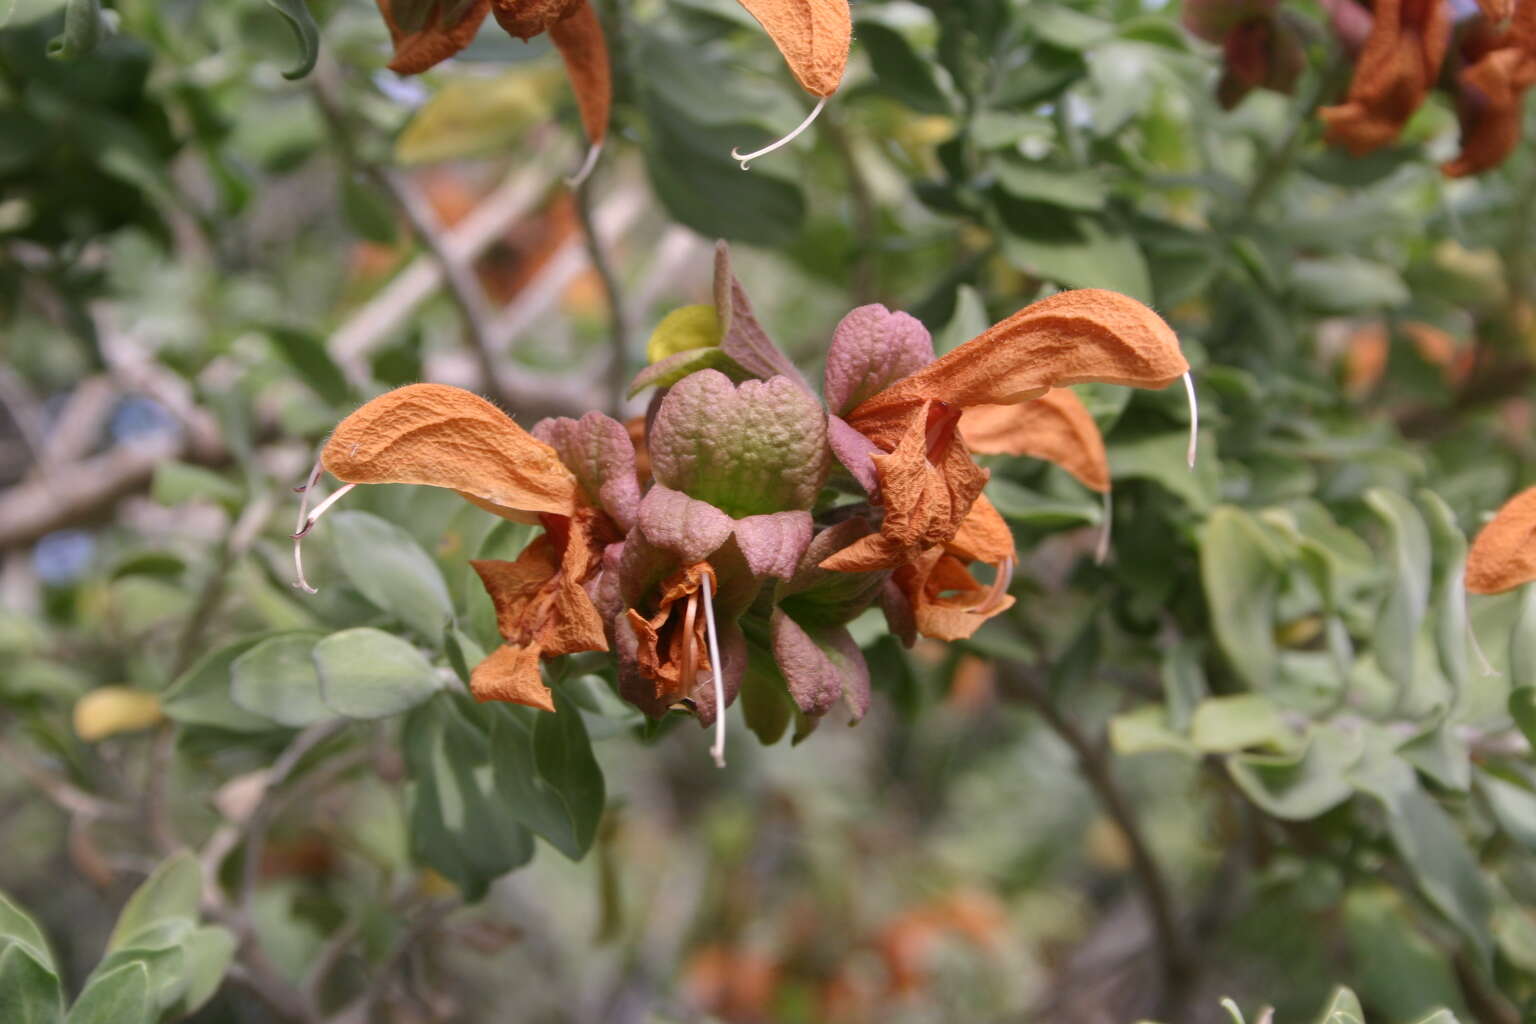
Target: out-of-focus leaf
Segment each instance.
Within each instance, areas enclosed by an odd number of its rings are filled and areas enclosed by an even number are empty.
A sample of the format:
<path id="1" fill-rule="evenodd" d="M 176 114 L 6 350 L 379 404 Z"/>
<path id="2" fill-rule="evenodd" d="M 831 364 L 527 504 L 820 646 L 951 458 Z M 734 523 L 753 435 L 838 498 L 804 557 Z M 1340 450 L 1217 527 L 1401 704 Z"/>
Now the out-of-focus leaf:
<path id="1" fill-rule="evenodd" d="M 193 930 L 181 944 L 184 957 L 183 972 L 187 982 L 178 1010 L 181 1015 L 191 1015 L 203 1006 L 216 994 L 233 960 L 238 943 L 234 933 L 221 925 L 208 925 Z"/>
<path id="2" fill-rule="evenodd" d="M 1299 739 L 1286 725 L 1274 703 L 1262 694 L 1245 694 L 1235 696 L 1207 698 L 1194 710 L 1190 724 L 1190 740 L 1200 750 L 1210 753 L 1228 753 L 1255 747 L 1261 747 L 1283 752 L 1296 748 Z"/>
<path id="3" fill-rule="evenodd" d="M 92 977 L 106 976 L 126 964 L 141 963 L 148 972 L 148 993 L 152 1012 L 157 1014 L 170 1009 L 181 1001 L 186 992 L 189 980 L 185 968 L 187 958 L 183 944 L 193 930 L 192 922 L 179 919 L 162 922 L 129 936 L 122 947 L 111 952 L 97 965 Z"/>
<path id="4" fill-rule="evenodd" d="M 1536 851 L 1536 792 L 1485 772 L 1478 775 L 1477 787 L 1487 801 L 1500 827 L 1513 839 L 1530 850 Z"/>
<path id="5" fill-rule="evenodd" d="M 1350 890 L 1343 904 L 1343 924 L 1351 956 L 1352 976 L 1361 997 L 1371 1005 L 1380 1019 L 1398 1021 L 1418 1020 L 1428 1007 L 1461 1003 L 1460 990 L 1454 972 L 1443 953 L 1420 931 L 1402 894 L 1384 885 L 1367 884 Z"/>
<path id="6" fill-rule="evenodd" d="M 1000 186 L 1015 198 L 1079 211 L 1096 211 L 1104 208 L 1107 197 L 1103 184 L 1090 172 L 1052 168 L 1010 157 L 1004 157 L 994 161 L 991 165 Z"/>
<path id="7" fill-rule="evenodd" d="M 229 506 L 239 505 L 245 498 L 241 488 L 224 477 L 210 470 L 175 460 L 166 460 L 156 464 L 151 489 L 152 498 L 160 504 L 171 506 L 194 500 L 213 501 Z"/>
<path id="8" fill-rule="evenodd" d="M 319 30 L 305 0 L 265 0 L 287 21 L 293 32 L 301 50 L 299 62 L 293 67 L 282 74 L 289 79 L 303 78 L 312 71 L 318 58 L 319 40 Z"/>
<path id="9" fill-rule="evenodd" d="M 182 921 L 190 925 L 197 920 L 202 889 L 202 878 L 199 862 L 192 852 L 185 850 L 172 855 L 160 864 L 131 896 L 121 912 L 105 947 L 109 953 L 123 947 L 129 939 L 151 927 L 167 922 Z"/>
<path id="10" fill-rule="evenodd" d="M 1208 688 L 1201 660 L 1204 643 L 1186 638 L 1164 650 L 1159 673 L 1164 693 L 1164 701 L 1169 722 L 1175 728 L 1181 730 L 1187 729 L 1194 710 L 1208 695 Z"/>
<path id="11" fill-rule="evenodd" d="M 1459 735 L 1450 719 L 1444 718 L 1422 730 L 1398 748 L 1399 755 L 1428 777 L 1448 789 L 1465 792 L 1471 784 L 1471 767 L 1467 745 Z"/>
<path id="12" fill-rule="evenodd" d="M 604 782 L 578 709 L 556 689 L 554 714 L 510 704 L 495 704 L 490 736 L 497 792 L 514 818 L 541 836 L 572 860 L 579 860 L 587 851 L 596 835 L 605 800 Z"/>
<path id="13" fill-rule="evenodd" d="M 1352 990 L 1340 985 L 1334 992 L 1316 1020 L 1314 1024 L 1365 1024 L 1365 1015 L 1358 998 Z"/>
<path id="14" fill-rule="evenodd" d="M 398 235 L 398 225 L 395 212 L 389 201 L 366 182 L 347 177 L 340 185 L 342 211 L 348 225 L 364 240 L 385 246 L 394 245 Z"/>
<path id="15" fill-rule="evenodd" d="M 371 627 L 359 627 L 332 634 L 313 645 L 313 656 L 323 702 L 338 714 L 357 719 L 373 719 L 401 713 L 429 698 L 442 687 L 436 670 L 418 650 L 406 641 Z"/>
<path id="16" fill-rule="evenodd" d="M 934 344 L 936 355 L 942 355 L 984 332 L 991 324 L 985 305 L 979 292 L 971 285 L 960 285 L 956 292 L 954 310 L 949 321 L 942 330 L 935 332 Z"/>
<path id="17" fill-rule="evenodd" d="M 1283 553 L 1262 526 L 1246 512 L 1233 506 L 1218 506 L 1210 515 L 1200 536 L 1201 577 L 1217 641 L 1228 661 L 1251 686 L 1262 690 L 1274 681 L 1277 655 L 1274 634 L 1275 608 L 1285 563 Z"/>
<path id="18" fill-rule="evenodd" d="M 265 639 L 234 658 L 230 664 L 230 695 L 237 706 L 254 715 L 260 715 L 278 724 L 298 728 L 336 717 L 336 713 L 323 700 L 313 654 L 318 637 L 310 633 L 285 633 Z"/>
<path id="19" fill-rule="evenodd" d="M 102 14 L 100 0 L 67 0 L 65 7 L 64 31 L 49 43 L 48 56 L 66 60 L 72 60 L 90 54 L 97 46 L 103 34 Z"/>
<path id="20" fill-rule="evenodd" d="M 271 323 L 263 329 L 277 351 L 297 372 L 299 379 L 323 399 L 332 405 L 343 406 L 352 400 L 352 391 L 344 375 L 331 359 L 321 340 L 308 330 Z"/>
<path id="21" fill-rule="evenodd" d="M 1280 756 L 1241 754 L 1230 757 L 1227 762 L 1228 773 L 1246 795 L 1269 814 L 1288 820 L 1306 820 L 1317 817 L 1347 800 L 1354 791 L 1346 773 L 1360 755 L 1362 748 L 1358 738 L 1332 726 L 1320 725 L 1312 729 L 1302 750 L 1296 754 Z"/>
<path id="22" fill-rule="evenodd" d="M 1016 268 L 1037 277 L 1073 287 L 1098 287 L 1118 291 L 1144 301 L 1151 301 L 1151 278 L 1144 258 L 1134 239 L 1114 222 L 1100 215 L 1065 209 L 1057 205 L 1015 199 L 994 189 L 994 206 L 997 211 L 997 232 L 1003 257 Z"/>
<path id="23" fill-rule="evenodd" d="M 1118 755 L 1127 756 L 1144 753 L 1179 753 L 1194 758 L 1200 755 L 1199 749 L 1184 736 L 1170 727 L 1162 708 L 1154 704 L 1117 715 L 1111 719 L 1108 728 L 1108 737 L 1111 749 Z"/>
<path id="24" fill-rule="evenodd" d="M 167 716 L 185 725 L 199 725 L 239 732 L 260 732 L 273 728 L 272 722 L 263 715 L 254 714 L 237 705 L 231 697 L 231 665 L 240 656 L 273 634 L 262 634 L 238 640 L 204 655 L 161 694 L 161 708 Z"/>
<path id="25" fill-rule="evenodd" d="M 49 945 L 44 934 L 33 918 L 1 892 L 0 894 L 0 943 L 7 942 L 21 944 L 40 963 L 50 971 L 54 971 L 54 963 Z"/>
<path id="26" fill-rule="evenodd" d="M 150 1024 L 154 1008 L 150 999 L 150 982 L 148 968 L 141 962 L 133 961 L 92 979 L 68 1014 L 65 1024 Z"/>
<path id="27" fill-rule="evenodd" d="M 1089 48 L 1113 36 L 1115 27 L 1108 22 L 1082 13 L 1064 5 L 1035 2 L 1022 9 L 1024 23 L 1046 42 L 1066 50 L 1081 50 Z"/>
<path id="28" fill-rule="evenodd" d="M 119 686 L 99 687 L 84 695 L 76 702 L 72 715 L 72 723 L 76 735 L 85 742 L 94 742 L 120 733 L 142 730 L 158 724 L 164 718 L 158 695 L 131 687 Z"/>
<path id="29" fill-rule="evenodd" d="M 1336 255 L 1327 257 L 1297 259 L 1291 267 L 1291 284 L 1301 298 L 1314 308 L 1324 312 L 1345 313 L 1396 307 L 1405 304 L 1411 298 L 1408 289 L 1399 275 L 1389 267 L 1353 256 Z"/>
<path id="30" fill-rule="evenodd" d="M 1419 512 L 1405 497 L 1379 487 L 1366 493 L 1365 502 L 1388 527 L 1391 547 L 1388 563 L 1393 573 L 1393 584 L 1377 618 L 1374 650 L 1380 667 L 1406 694 L 1415 684 L 1415 654 L 1419 631 L 1427 612 L 1431 573 L 1431 549 L 1428 531 Z"/>
<path id="31" fill-rule="evenodd" d="M 1513 692 L 1510 699 L 1511 712 L 1529 737 L 1536 737 L 1536 715 L 1525 719 L 1523 708 L 1533 706 L 1531 696 L 1536 694 L 1536 584 L 1528 584 L 1520 590 L 1517 614 L 1509 635 L 1508 657 L 1510 680 L 1515 693 L 1526 691 L 1525 699 L 1517 702 Z M 1515 711 L 1517 703 L 1522 704 L 1522 711 Z"/>
<path id="32" fill-rule="evenodd" d="M 406 166 L 474 158 L 504 151 L 522 139 L 529 126 L 550 119 L 556 89 L 563 88 L 563 74 L 547 65 L 528 65 L 489 79 L 480 76 L 453 78 L 441 83 L 422 107 L 416 111 L 396 141 L 394 151 L 396 162 Z"/>
<path id="33" fill-rule="evenodd" d="M 29 945 L 13 942 L 0 942 L 0 1019 L 9 1024 L 59 1024 L 63 1016 L 63 995 L 60 982 L 54 971 L 37 956 Z"/>
<path id="34" fill-rule="evenodd" d="M 860 18 L 855 29 L 860 46 L 868 56 L 880 90 L 914 110 L 931 114 L 947 114 L 952 112 L 952 106 L 934 74 L 934 65 L 917 54 L 906 37 L 895 29 L 869 18 Z"/>
<path id="35" fill-rule="evenodd" d="M 1219 500 L 1219 468 L 1214 435 L 1201 432 L 1199 457 L 1193 470 L 1187 464 L 1188 434 L 1184 430 L 1146 437 L 1133 441 L 1111 443 L 1107 449 L 1112 478 L 1145 479 L 1154 481 L 1182 499 L 1196 512 L 1206 512 Z"/>
<path id="36" fill-rule="evenodd" d="M 440 643 L 444 626 L 452 616 L 452 604 L 447 587 L 435 562 L 406 531 L 379 517 L 360 511 L 334 512 L 325 522 L 332 536 L 339 562 L 357 589 L 373 604 L 393 615 L 431 643 Z"/>

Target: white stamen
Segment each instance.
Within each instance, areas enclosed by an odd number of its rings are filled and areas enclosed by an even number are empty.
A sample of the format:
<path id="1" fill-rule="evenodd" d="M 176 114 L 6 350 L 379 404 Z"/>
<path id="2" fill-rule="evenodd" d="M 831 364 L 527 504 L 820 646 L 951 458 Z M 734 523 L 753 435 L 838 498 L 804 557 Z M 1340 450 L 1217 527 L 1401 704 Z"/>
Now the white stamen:
<path id="1" fill-rule="evenodd" d="M 715 729 L 715 740 L 710 752 L 717 766 L 723 768 L 725 764 L 725 746 L 726 732 L 725 715 L 726 711 L 723 684 L 723 667 L 720 655 L 712 602 L 712 590 L 709 574 L 703 574 L 701 579 L 708 645 L 711 662 L 711 673 L 713 677 L 716 716 Z"/>
<path id="2" fill-rule="evenodd" d="M 603 149 L 604 143 L 599 142 L 589 146 L 587 154 L 582 164 L 573 176 L 565 179 L 566 185 L 573 190 L 581 186 L 591 174 Z"/>
<path id="3" fill-rule="evenodd" d="M 819 115 L 830 97 L 822 97 L 802 123 L 785 136 L 763 148 L 748 154 L 741 154 L 738 148 L 732 148 L 731 157 L 739 161 L 743 170 L 749 169 L 749 162 L 774 151 L 790 143 L 807 129 Z"/>
<path id="4" fill-rule="evenodd" d="M 1101 565 L 1107 560 L 1110 547 L 1112 526 L 1112 490 L 1107 490 L 1103 493 L 1102 502 L 1102 519 L 1100 535 L 1095 550 L 1095 563 Z"/>
<path id="5" fill-rule="evenodd" d="M 319 592 L 307 580 L 304 573 L 302 559 L 302 544 L 303 540 L 327 509 L 357 485 L 347 484 L 339 488 L 325 499 L 310 512 L 306 508 L 312 491 L 320 474 L 321 468 L 318 462 L 307 483 L 302 489 L 303 493 L 297 526 L 292 536 L 294 543 L 294 556 L 296 575 L 294 586 L 311 594 Z"/>
<path id="6" fill-rule="evenodd" d="M 1500 674 L 1491 663 L 1482 647 L 1475 631 L 1468 620 L 1467 630 L 1471 648 L 1479 662 L 1481 674 L 1486 677 L 1498 676 Z"/>
<path id="7" fill-rule="evenodd" d="M 1199 423 L 1198 401 L 1190 372 L 1186 371 L 1182 378 L 1186 389 L 1190 411 L 1190 432 L 1187 453 L 1187 462 L 1190 469 L 1195 467 L 1198 439 Z"/>

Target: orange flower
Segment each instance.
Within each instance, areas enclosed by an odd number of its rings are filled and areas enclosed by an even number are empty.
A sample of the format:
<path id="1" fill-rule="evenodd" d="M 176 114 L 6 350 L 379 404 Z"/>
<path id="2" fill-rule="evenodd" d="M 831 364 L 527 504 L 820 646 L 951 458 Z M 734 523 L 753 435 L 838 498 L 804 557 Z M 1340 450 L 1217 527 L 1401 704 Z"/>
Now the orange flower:
<path id="1" fill-rule="evenodd" d="M 1477 535 L 1469 551 L 1466 568 L 1466 588 L 1473 593 L 1494 594 L 1510 590 L 1536 580 L 1536 512 L 1536 486 L 1521 492 L 1509 500 Z"/>
<path id="2" fill-rule="evenodd" d="M 1510 12 L 1506 3 L 1501 9 L 1487 11 L 1487 19 L 1468 31 L 1460 47 L 1465 66 L 1457 78 L 1457 106 L 1462 135 L 1460 155 L 1442 166 L 1445 174 L 1454 178 L 1476 174 L 1499 164 L 1512 152 L 1521 135 L 1524 92 L 1536 82 L 1536 2 L 1524 0 Z M 1510 18 L 1504 28 L 1495 26 L 1502 16 Z"/>
<path id="3" fill-rule="evenodd" d="M 595 412 L 579 421 L 549 420 L 538 427 L 549 443 L 524 431 L 491 403 L 467 391 L 445 385 L 418 384 L 397 389 L 370 401 L 340 423 L 323 450 L 320 465 L 348 485 L 309 515 L 301 514 L 300 539 L 327 505 L 356 484 L 405 483 L 449 488 L 483 509 L 510 520 L 541 523 L 547 531 L 511 562 L 490 560 L 472 562 L 495 605 L 499 630 L 506 642 L 473 670 L 470 685 L 476 699 L 509 701 L 553 711 L 552 695 L 540 678 L 539 660 L 573 652 L 608 649 L 601 619 L 585 587 L 600 572 L 603 549 L 623 536 L 620 524 L 631 517 L 639 497 L 625 428 Z"/>
<path id="4" fill-rule="evenodd" d="M 1345 147 L 1352 155 L 1363 155 L 1394 141 L 1435 83 L 1451 37 L 1450 6 L 1441 0 L 1379 0 L 1374 4 L 1372 27 L 1356 64 L 1346 103 L 1321 109 L 1329 143 Z"/>

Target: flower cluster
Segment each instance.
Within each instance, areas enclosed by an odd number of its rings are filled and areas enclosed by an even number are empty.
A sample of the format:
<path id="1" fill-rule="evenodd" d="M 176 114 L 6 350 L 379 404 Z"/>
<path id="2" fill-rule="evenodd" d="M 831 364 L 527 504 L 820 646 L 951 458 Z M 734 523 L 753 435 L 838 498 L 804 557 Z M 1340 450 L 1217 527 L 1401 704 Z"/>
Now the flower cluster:
<path id="1" fill-rule="evenodd" d="M 473 562 L 495 606 L 503 644 L 472 671 L 473 695 L 554 710 L 539 662 L 578 651 L 612 651 L 620 695 L 652 717 L 681 708 L 716 728 L 716 757 L 722 756 L 723 708 L 753 687 L 746 708 L 760 736 L 798 716 L 802 732 L 841 702 L 860 718 L 870 705 L 870 675 L 847 624 L 877 603 L 900 638 L 962 639 L 1013 603 L 1007 591 L 1017 559 L 1010 530 L 982 492 L 988 476 L 972 452 L 1027 454 L 1056 462 L 1095 491 L 1109 490 L 1103 446 L 1093 420 L 1067 386 L 1090 381 L 1159 389 L 1188 374 L 1175 334 L 1150 308 L 1117 293 L 1090 289 L 1060 293 L 1029 306 L 940 358 L 919 321 L 876 304 L 852 310 L 833 332 L 820 398 L 761 328 L 722 244 L 717 250 L 714 305 L 677 310 L 657 329 L 650 366 L 635 380 L 635 391 L 657 388 L 636 445 L 629 428 L 600 413 L 541 421 L 528 433 L 490 403 L 464 390 L 436 384 L 410 385 L 377 397 L 343 420 L 322 450 L 322 467 L 347 484 L 408 483 L 450 488 L 496 516 L 542 524 L 545 531 L 514 560 Z M 323 506 L 301 516 L 297 539 L 311 528 Z M 993 567 L 989 583 L 972 574 L 977 563 Z"/>
<path id="2" fill-rule="evenodd" d="M 547 33 L 563 59 L 590 146 L 586 161 L 572 183 L 579 182 L 592 170 L 606 137 L 612 99 L 610 59 L 602 27 L 590 0 L 376 0 L 395 49 L 389 68 L 402 75 L 421 73 L 462 51 L 474 38 L 488 14 L 510 35 L 524 41 Z M 744 163 L 789 142 L 807 127 L 841 83 L 850 47 L 852 24 L 848 0 L 741 0 L 742 5 L 763 27 L 786 60 L 799 85 L 820 101 L 802 124 L 783 139 L 754 153 L 732 155 Z"/>
<path id="3" fill-rule="evenodd" d="M 1354 72 L 1344 101 L 1320 110 L 1327 140 L 1358 157 L 1394 143 L 1432 90 L 1440 85 L 1455 99 L 1461 130 L 1461 152 L 1441 169 L 1452 178 L 1479 173 L 1500 164 L 1519 143 L 1523 94 L 1536 80 L 1536 0 L 1477 0 L 1475 5 L 1447 0 L 1323 0 L 1336 37 L 1355 57 Z M 1225 72 L 1217 93 L 1224 105 L 1232 106 L 1254 87 L 1290 92 L 1304 63 L 1301 35 L 1280 9 L 1278 0 L 1191 0 L 1185 5 L 1184 23 L 1195 34 L 1224 46 Z"/>

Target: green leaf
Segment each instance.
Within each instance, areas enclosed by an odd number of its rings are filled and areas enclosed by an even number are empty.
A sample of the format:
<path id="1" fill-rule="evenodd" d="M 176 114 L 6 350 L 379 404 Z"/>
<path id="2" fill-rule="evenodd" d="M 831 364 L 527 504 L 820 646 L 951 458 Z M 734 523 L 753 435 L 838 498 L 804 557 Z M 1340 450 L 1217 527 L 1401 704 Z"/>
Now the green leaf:
<path id="1" fill-rule="evenodd" d="M 1396 307 L 1406 304 L 1410 297 L 1409 290 L 1397 272 L 1386 266 L 1353 256 L 1336 255 L 1320 258 L 1299 258 L 1291 265 L 1291 284 L 1303 300 L 1320 312 L 1345 313 Z"/>
<path id="2" fill-rule="evenodd" d="M 916 111 L 941 115 L 953 113 L 953 107 L 934 73 L 935 65 L 917 53 L 907 38 L 895 29 L 870 18 L 861 18 L 856 25 L 855 31 L 861 48 L 868 56 L 879 90 Z"/>
<path id="3" fill-rule="evenodd" d="M 406 531 L 379 517 L 360 511 L 335 512 L 327 520 L 340 564 L 354 585 L 370 602 L 402 621 L 422 638 L 435 644 L 441 641 L 444 627 L 453 614 L 449 591 L 435 562 Z"/>
<path id="4" fill-rule="evenodd" d="M 328 403 L 342 407 L 352 401 L 352 390 L 342 372 L 331 359 L 321 339 L 309 330 L 276 324 L 268 324 L 262 329 L 273 346 L 298 374 L 300 380 Z"/>
<path id="5" fill-rule="evenodd" d="M 488 156 L 507 152 L 519 143 L 532 125 L 551 119 L 551 99 L 556 87 L 565 88 L 542 62 L 531 62 L 490 78 L 477 74 L 437 83 L 430 97 L 414 113 L 394 144 L 395 162 L 407 166 Z"/>
<path id="6" fill-rule="evenodd" d="M 65 1024 L 150 1024 L 152 1010 L 149 992 L 149 971 L 142 962 L 133 961 L 92 979 L 68 1014 Z"/>
<path id="7" fill-rule="evenodd" d="M 159 505 L 174 506 L 190 501 L 213 501 L 231 508 L 240 505 L 245 499 L 244 490 L 220 474 L 204 468 L 175 460 L 165 460 L 156 464 L 151 485 L 151 496 Z"/>
<path id="8" fill-rule="evenodd" d="M 4 894 L 0 892 L 0 942 L 12 942 L 22 946 L 45 967 L 51 971 L 55 969 L 54 961 L 45 935 L 34 919 Z"/>
<path id="9" fill-rule="evenodd" d="M 1352 990 L 1344 986 L 1339 986 L 1333 993 L 1325 1007 L 1316 1019 L 1315 1024 L 1365 1024 L 1365 1015 L 1358 999 Z"/>
<path id="10" fill-rule="evenodd" d="M 954 310 L 950 319 L 943 329 L 934 335 L 935 355 L 942 355 L 986 331 L 991 324 L 983 299 L 977 289 L 969 285 L 960 285 L 956 291 Z"/>
<path id="11" fill-rule="evenodd" d="M 1171 726 L 1180 730 L 1187 729 L 1194 710 L 1209 692 L 1202 661 L 1205 644 L 1197 640 L 1186 638 L 1164 649 L 1159 673 L 1163 688 L 1168 720 Z"/>
<path id="12" fill-rule="evenodd" d="M 1511 690 L 1507 704 L 1508 710 L 1515 723 L 1527 740 L 1536 747 L 1536 686 L 1520 686 Z"/>
<path id="13" fill-rule="evenodd" d="M 594 840 L 605 803 L 604 781 L 578 710 L 556 689 L 554 714 L 508 704 L 497 705 L 490 729 L 497 791 L 507 802 L 509 812 L 525 826 L 541 836 L 572 860 L 580 860 Z"/>
<path id="14" fill-rule="evenodd" d="M 1019 200 L 996 188 L 992 192 L 1001 251 L 1008 263 L 1027 274 L 1072 287 L 1098 287 L 1118 291 L 1148 303 L 1152 300 L 1151 278 L 1143 254 L 1134 239 L 1109 218 L 1036 201 Z"/>
<path id="15" fill-rule="evenodd" d="M 183 972 L 186 980 L 186 987 L 179 1009 L 180 1015 L 192 1015 L 216 994 L 233 960 L 238 941 L 233 932 L 222 926 L 211 925 L 194 929 L 181 945 L 184 958 Z"/>
<path id="16" fill-rule="evenodd" d="M 1269 686 L 1276 676 L 1277 652 L 1273 629 L 1277 597 L 1283 577 L 1284 555 L 1261 524 L 1246 512 L 1233 506 L 1219 506 L 1212 512 L 1200 534 L 1201 577 L 1216 639 L 1227 659 L 1249 685 L 1260 690 Z"/>
<path id="17" fill-rule="evenodd" d="M 230 692 L 233 702 L 241 709 L 285 726 L 297 728 L 334 718 L 337 714 L 323 701 L 318 674 L 312 654 L 318 639 L 313 633 L 284 633 L 266 639 L 234 658 L 230 665 Z"/>
<path id="18" fill-rule="evenodd" d="M 1490 945 L 1491 899 L 1485 878 L 1460 829 L 1447 813 L 1420 788 L 1415 771 L 1391 750 L 1391 738 L 1380 730 L 1367 734 L 1366 751 L 1352 772 L 1355 788 L 1377 800 L 1385 811 L 1385 825 L 1396 849 L 1429 902 L 1470 940 L 1485 957 Z"/>
<path id="19" fill-rule="evenodd" d="M 319 29 L 304 0 L 267 0 L 268 4 L 284 17 L 293 31 L 301 51 L 299 63 L 282 74 L 291 80 L 305 77 L 312 71 L 318 58 L 319 40 Z"/>
<path id="20" fill-rule="evenodd" d="M 348 225 L 364 240 L 386 246 L 394 245 L 399 233 L 395 210 L 387 200 L 365 182 L 348 178 L 343 180 L 340 187 L 342 212 Z"/>
<path id="21" fill-rule="evenodd" d="M 197 858 L 190 850 L 182 850 L 163 861 L 135 891 L 125 905 L 108 939 L 106 949 L 109 954 L 125 946 L 128 940 L 152 927 L 169 922 L 183 921 L 191 925 L 197 921 L 202 890 L 201 869 Z"/>
<path id="22" fill-rule="evenodd" d="M 1201 753 L 1187 738 L 1170 727 L 1163 709 L 1154 703 L 1114 716 L 1108 724 L 1108 739 L 1112 750 L 1118 755 L 1125 756 L 1147 753 L 1179 753 L 1195 758 Z"/>
<path id="23" fill-rule="evenodd" d="M 1214 435 L 1201 432 L 1199 457 L 1193 470 L 1187 465 L 1188 431 L 1176 431 L 1109 445 L 1106 451 L 1114 479 L 1145 479 L 1154 481 L 1187 503 L 1195 512 L 1206 512 L 1219 500 L 1219 468 Z"/>
<path id="24" fill-rule="evenodd" d="M 30 946 L 14 941 L 0 943 L 0 1020 L 8 1024 L 57 1024 L 63 1017 L 63 996 L 61 984 L 55 972 L 37 956 Z"/>
<path id="25" fill-rule="evenodd" d="M 1430 533 L 1433 554 L 1432 609 L 1436 645 L 1440 669 L 1452 688 L 1452 700 L 1466 685 L 1469 678 L 1469 642 L 1470 630 L 1465 583 L 1466 540 L 1457 522 L 1455 514 L 1441 497 L 1430 490 L 1421 490 L 1418 495 Z"/>
<path id="26" fill-rule="evenodd" d="M 1486 772 L 1479 772 L 1477 784 L 1479 790 L 1485 798 L 1500 828 L 1513 839 L 1529 850 L 1536 851 L 1536 793 L 1525 787 L 1512 783 Z"/>
<path id="27" fill-rule="evenodd" d="M 1289 820 L 1306 820 L 1320 816 L 1348 799 L 1354 790 L 1346 773 L 1360 755 L 1362 747 L 1358 737 L 1329 725 L 1316 725 L 1309 734 L 1300 753 L 1285 756 L 1235 755 L 1227 760 L 1228 773 L 1248 798 L 1272 816 Z"/>
<path id="28" fill-rule="evenodd" d="M 1389 678 L 1406 691 L 1415 683 L 1415 651 L 1419 630 L 1427 613 L 1431 571 L 1431 551 L 1428 531 L 1420 514 L 1406 498 L 1394 492 L 1379 488 L 1366 492 L 1365 502 L 1389 528 L 1391 551 L 1388 563 L 1393 573 L 1393 584 L 1377 618 L 1375 651 L 1378 662 Z"/>
<path id="29" fill-rule="evenodd" d="M 1112 37 L 1114 33 L 1114 25 L 1061 5 L 1035 2 L 1022 8 L 1022 21 L 1044 41 L 1063 49 L 1076 51 L 1087 49 Z"/>
<path id="30" fill-rule="evenodd" d="M 1054 168 L 1026 162 L 1019 158 L 1008 156 L 994 160 L 991 165 L 1001 187 L 1015 198 L 1043 203 L 1074 210 L 1095 211 L 1103 209 L 1107 200 L 1107 190 L 1092 172 Z"/>
<path id="31" fill-rule="evenodd" d="M 101 961 L 93 972 L 93 977 L 106 975 L 126 964 L 139 963 L 148 971 L 148 991 L 151 1008 L 156 1013 L 167 1011 L 181 1001 L 187 989 L 188 980 L 185 969 L 186 957 L 182 944 L 192 931 L 192 924 L 184 920 L 161 922 L 130 937 L 124 947 L 111 953 Z"/>
<path id="32" fill-rule="evenodd" d="M 377 629 L 361 627 L 331 634 L 313 646 L 313 658 L 318 676 L 321 699 L 330 709 L 349 718 L 362 719 L 380 718 L 406 711 L 429 698 L 441 688 L 441 682 L 432 664 L 410 643 Z"/>
<path id="33" fill-rule="evenodd" d="M 1508 656 L 1511 685 L 1518 690 L 1528 690 L 1536 694 L 1536 584 L 1528 584 L 1520 589 L 1516 618 L 1510 630 Z M 1512 714 L 1516 714 L 1517 722 L 1529 738 L 1536 737 L 1536 715 L 1524 720 L 1515 710 L 1515 700 L 1513 692 L 1510 701 Z M 1530 704 L 1528 692 L 1522 700 L 1526 704 Z"/>
<path id="34" fill-rule="evenodd" d="M 232 664 L 239 657 L 274 634 L 262 634 L 243 638 L 205 655 L 173 682 L 161 696 L 161 709 L 167 716 L 184 725 L 198 725 L 239 732 L 263 732 L 273 729 L 273 721 L 264 715 L 254 714 L 235 703 L 231 696 Z"/>
<path id="35" fill-rule="evenodd" d="M 508 798 L 494 787 L 490 745 L 486 731 L 461 708 L 462 696 L 445 692 L 410 712 L 400 738 L 410 781 L 408 796 L 412 856 L 458 885 L 469 902 L 481 899 L 494 879 L 528 862 L 534 854 L 534 836 L 511 815 Z"/>
<path id="36" fill-rule="evenodd" d="M 1347 937 L 1352 979 L 1362 997 L 1383 1020 L 1400 1021 L 1416 1020 L 1428 1007 L 1460 1003 L 1459 987 L 1448 957 L 1422 933 L 1404 894 L 1385 885 L 1367 883 L 1349 890 L 1342 905 L 1343 931 Z"/>
<path id="37" fill-rule="evenodd" d="M 1263 694 L 1244 694 L 1233 696 L 1207 698 L 1195 709 L 1190 722 L 1190 740 L 1200 750 L 1210 753 L 1234 752 L 1251 747 L 1267 747 L 1281 752 L 1296 748 L 1297 738 L 1286 725 L 1276 705 Z"/>

